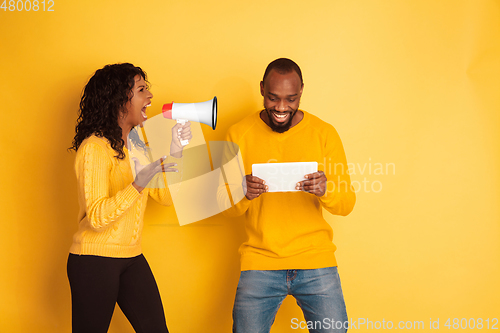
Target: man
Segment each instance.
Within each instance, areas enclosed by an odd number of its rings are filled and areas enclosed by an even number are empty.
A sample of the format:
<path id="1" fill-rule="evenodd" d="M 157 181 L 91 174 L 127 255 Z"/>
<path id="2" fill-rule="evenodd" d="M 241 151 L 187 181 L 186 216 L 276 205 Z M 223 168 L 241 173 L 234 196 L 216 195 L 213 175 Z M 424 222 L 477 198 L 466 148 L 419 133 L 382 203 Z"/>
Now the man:
<path id="1" fill-rule="evenodd" d="M 355 201 L 355 194 L 351 187 L 344 150 L 340 139 L 335 129 L 315 116 L 298 109 L 304 86 L 300 67 L 290 59 L 281 58 L 269 63 L 259 88 L 264 99 L 264 110 L 254 113 L 229 129 L 226 141 L 236 143 L 240 150 L 246 175 L 244 180 L 245 196 L 224 213 L 230 217 L 245 214 L 247 239 L 240 247 L 241 261 L 241 271 L 233 312 L 233 333 L 258 333 L 269 332 L 280 304 L 288 294 L 295 297 L 304 314 L 307 323 L 291 322 L 292 328 L 308 327 L 310 332 L 345 332 L 347 328 L 347 316 L 335 260 L 332 229 L 322 216 L 322 206 L 332 214 L 346 216 L 352 211 Z M 306 180 L 297 183 L 298 192 L 279 192 L 267 193 L 268 187 L 263 180 L 250 174 L 254 163 L 285 162 L 307 162 L 316 161 L 322 170 L 305 176 Z"/>

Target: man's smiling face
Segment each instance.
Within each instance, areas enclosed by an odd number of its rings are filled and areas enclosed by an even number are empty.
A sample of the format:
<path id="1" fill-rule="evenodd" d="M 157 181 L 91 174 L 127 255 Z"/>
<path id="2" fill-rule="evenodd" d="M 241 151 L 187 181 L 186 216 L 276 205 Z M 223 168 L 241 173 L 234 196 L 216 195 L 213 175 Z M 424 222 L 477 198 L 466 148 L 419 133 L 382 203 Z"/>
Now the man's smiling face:
<path id="1" fill-rule="evenodd" d="M 266 78 L 260 85 L 261 93 L 264 98 L 264 103 L 265 113 L 262 118 L 271 129 L 276 132 L 281 133 L 285 132 L 295 125 L 294 118 L 297 112 L 299 106 L 303 88 L 299 75 L 294 71 L 286 73 L 280 73 L 273 69 Z"/>

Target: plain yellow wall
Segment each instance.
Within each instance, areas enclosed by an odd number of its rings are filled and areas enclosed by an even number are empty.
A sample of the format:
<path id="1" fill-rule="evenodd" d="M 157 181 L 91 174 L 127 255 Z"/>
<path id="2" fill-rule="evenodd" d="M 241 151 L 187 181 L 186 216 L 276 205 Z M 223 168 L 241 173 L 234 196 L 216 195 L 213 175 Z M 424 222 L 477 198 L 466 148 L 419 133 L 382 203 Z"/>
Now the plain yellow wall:
<path id="1" fill-rule="evenodd" d="M 70 294 L 65 267 L 72 234 L 76 231 L 77 199 L 73 167 L 74 153 L 65 151 L 72 141 L 80 94 L 91 73 L 108 63 L 131 62 L 147 70 L 155 98 L 148 112 L 159 114 L 161 103 L 205 101 L 216 95 L 219 101 L 218 130 L 203 129 L 207 140 L 222 140 L 228 127 L 263 105 L 258 85 L 266 65 L 277 57 L 292 57 L 303 69 L 305 87 L 301 107 L 337 127 L 353 170 L 352 179 L 362 187 L 353 213 L 344 219 L 325 214 L 334 229 L 338 261 L 349 317 L 380 321 L 423 321 L 428 331 L 430 318 L 439 320 L 442 331 L 447 318 L 500 318 L 500 148 L 500 0 L 419 0 L 159 1 L 55 1 L 53 12 L 0 11 L 0 72 L 1 141 L 0 332 L 70 332 Z M 179 228 L 173 208 L 163 208 L 149 201 L 142 245 L 158 282 L 171 332 L 230 332 L 233 300 L 239 275 L 238 245 L 244 240 L 242 219 L 229 220 L 220 215 Z M 293 299 L 287 298 L 278 314 L 272 333 L 291 332 L 291 318 L 303 319 Z M 118 309 L 109 332 L 134 332 Z"/>

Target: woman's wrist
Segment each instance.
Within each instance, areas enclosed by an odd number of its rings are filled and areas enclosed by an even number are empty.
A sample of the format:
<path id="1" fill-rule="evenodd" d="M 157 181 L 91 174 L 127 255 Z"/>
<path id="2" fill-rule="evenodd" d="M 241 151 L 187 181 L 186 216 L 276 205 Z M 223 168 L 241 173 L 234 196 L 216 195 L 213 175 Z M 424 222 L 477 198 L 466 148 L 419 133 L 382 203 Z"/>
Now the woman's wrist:
<path id="1" fill-rule="evenodd" d="M 144 187 L 142 187 L 138 185 L 137 184 L 134 180 L 134 182 L 132 184 L 140 194 L 142 191 L 143 189 L 144 191 Z"/>
<path id="2" fill-rule="evenodd" d="M 170 155 L 176 158 L 181 158 L 182 156 L 182 152 L 183 148 L 180 148 L 176 146 L 173 144 L 171 144 L 170 151 Z"/>

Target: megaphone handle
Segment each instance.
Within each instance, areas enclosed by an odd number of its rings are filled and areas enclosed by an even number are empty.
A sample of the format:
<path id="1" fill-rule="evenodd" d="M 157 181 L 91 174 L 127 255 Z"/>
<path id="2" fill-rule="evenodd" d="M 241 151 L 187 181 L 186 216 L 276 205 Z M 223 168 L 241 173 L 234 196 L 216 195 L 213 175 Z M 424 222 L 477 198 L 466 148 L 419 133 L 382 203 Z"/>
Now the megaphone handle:
<path id="1" fill-rule="evenodd" d="M 180 140 L 180 142 L 182 146 L 187 146 L 185 145 L 189 144 L 189 140 L 183 140 L 179 138 Z M 181 123 L 183 125 L 188 121 L 184 119 L 177 119 L 177 123 Z M 179 131 L 177 132 L 180 132 L 180 128 Z"/>

